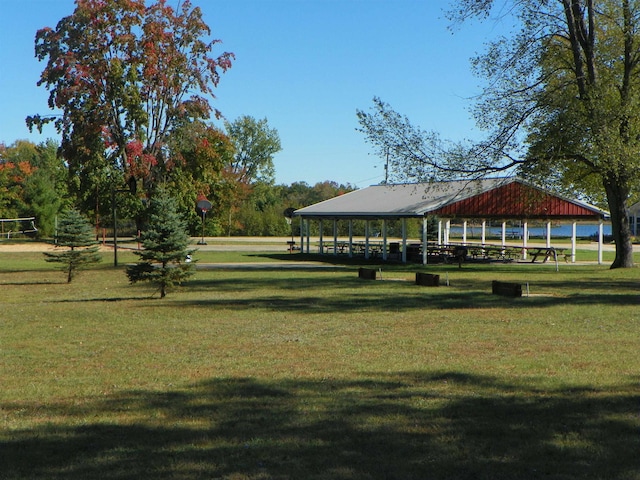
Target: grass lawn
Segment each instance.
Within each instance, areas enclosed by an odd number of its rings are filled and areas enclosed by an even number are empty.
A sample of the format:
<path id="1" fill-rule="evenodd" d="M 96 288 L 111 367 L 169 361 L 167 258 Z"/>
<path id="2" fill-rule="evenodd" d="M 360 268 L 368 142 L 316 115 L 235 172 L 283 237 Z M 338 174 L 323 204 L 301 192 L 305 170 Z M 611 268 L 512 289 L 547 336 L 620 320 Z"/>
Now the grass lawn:
<path id="1" fill-rule="evenodd" d="M 128 284 L 123 267 L 114 270 L 108 254 L 102 265 L 81 273 L 72 284 L 38 253 L 0 253 L 0 479 L 252 479 L 640 479 L 640 269 L 613 270 L 597 265 L 529 265 L 518 264 L 407 266 L 382 266 L 382 282 L 357 279 L 357 263 L 326 269 L 267 269 L 201 270 L 181 288 L 171 290 L 162 301 L 150 286 Z M 304 255 L 199 252 L 200 263 L 300 260 Z M 528 283 L 530 296 L 516 299 L 491 295 L 491 279 Z M 418 287 L 412 281 L 415 270 L 441 274 L 441 287 Z M 130 252 L 121 252 L 121 265 L 134 260 Z"/>

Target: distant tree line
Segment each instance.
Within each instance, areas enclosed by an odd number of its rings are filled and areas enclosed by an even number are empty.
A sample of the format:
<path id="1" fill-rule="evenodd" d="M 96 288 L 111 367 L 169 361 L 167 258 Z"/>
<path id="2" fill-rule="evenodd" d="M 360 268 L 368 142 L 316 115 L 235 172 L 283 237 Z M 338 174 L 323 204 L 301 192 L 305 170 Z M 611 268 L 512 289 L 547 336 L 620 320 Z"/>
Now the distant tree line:
<path id="1" fill-rule="evenodd" d="M 262 165 L 251 165 L 245 156 L 244 165 L 240 165 L 233 154 L 235 148 L 224 132 L 208 129 L 209 139 L 217 142 L 213 147 L 224 150 L 219 156 L 227 159 L 217 167 L 198 163 L 198 155 L 194 152 L 186 166 L 179 168 L 167 183 L 173 197 L 177 199 L 181 216 L 187 224 L 190 236 L 201 235 L 202 220 L 196 209 L 196 194 L 193 185 L 206 185 L 206 195 L 212 204 L 212 210 L 205 215 L 205 235 L 210 236 L 289 236 L 291 232 L 299 236 L 299 224 L 295 219 L 291 227 L 286 221 L 284 210 L 288 208 L 301 208 L 354 190 L 355 186 L 326 181 L 310 185 L 303 181 L 293 183 L 289 185 L 275 184 L 272 160 Z M 0 218 L 36 217 L 37 235 L 41 238 L 51 238 L 55 233 L 56 218 L 68 207 L 78 207 L 85 216 L 91 220 L 96 229 L 96 235 L 101 236 L 103 228 L 110 236 L 112 223 L 112 197 L 116 200 L 118 221 L 123 228 L 128 224 L 134 228 L 147 222 L 143 214 L 147 199 L 145 194 L 122 191 L 126 185 L 117 184 L 119 192 L 113 196 L 109 184 L 97 185 L 93 192 L 78 189 L 78 179 L 76 173 L 59 154 L 59 146 L 53 139 L 38 145 L 23 139 L 10 145 L 0 144 Z M 241 124 L 261 124 L 247 117 L 242 117 Z M 123 233 L 136 234 L 135 230 Z M 225 148 L 229 153 L 224 157 Z"/>

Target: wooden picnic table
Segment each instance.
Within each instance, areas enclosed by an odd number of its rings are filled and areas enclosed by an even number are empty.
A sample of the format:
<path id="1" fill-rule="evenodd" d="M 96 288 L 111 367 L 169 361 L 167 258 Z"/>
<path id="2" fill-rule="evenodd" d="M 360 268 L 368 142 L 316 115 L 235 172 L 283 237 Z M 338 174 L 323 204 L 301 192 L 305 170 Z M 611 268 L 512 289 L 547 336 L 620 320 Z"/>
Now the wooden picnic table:
<path id="1" fill-rule="evenodd" d="M 323 253 L 336 252 L 340 254 L 349 253 L 349 242 L 345 241 L 340 241 L 334 244 L 334 242 L 328 242 L 323 245 Z M 383 242 L 379 241 L 369 241 L 369 253 L 374 257 L 382 253 L 383 247 Z M 364 255 L 366 251 L 366 242 L 357 241 L 351 243 L 351 248 L 354 255 Z"/>
<path id="2" fill-rule="evenodd" d="M 559 255 L 564 257 L 565 261 L 567 261 L 566 248 L 550 247 L 522 247 L 526 248 L 527 252 L 531 255 L 531 263 L 535 263 L 538 258 L 543 258 L 542 263 L 546 262 L 551 258 L 555 261 L 557 261 Z"/>

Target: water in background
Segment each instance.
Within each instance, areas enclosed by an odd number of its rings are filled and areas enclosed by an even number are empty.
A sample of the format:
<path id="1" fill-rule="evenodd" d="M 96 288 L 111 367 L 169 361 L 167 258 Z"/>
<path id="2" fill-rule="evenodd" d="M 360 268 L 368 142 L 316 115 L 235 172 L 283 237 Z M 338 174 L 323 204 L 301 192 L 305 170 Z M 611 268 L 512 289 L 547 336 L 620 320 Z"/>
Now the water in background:
<path id="1" fill-rule="evenodd" d="M 576 234 L 577 238 L 597 238 L 598 232 L 598 224 L 586 224 L 576 223 Z M 552 225 L 551 232 L 551 237 L 566 237 L 570 238 L 572 235 L 572 224 Z M 528 233 L 529 238 L 546 238 L 546 226 L 528 226 Z M 521 227 L 506 226 L 506 237 L 509 239 L 521 239 L 525 230 Z M 482 229 L 480 225 L 467 225 L 467 239 L 481 238 L 482 233 Z M 502 237 L 502 227 L 486 226 L 486 237 Z M 462 226 L 452 226 L 450 230 L 452 236 L 461 237 L 463 232 Z M 611 236 L 611 226 L 608 222 L 603 225 L 603 232 L 604 236 Z"/>

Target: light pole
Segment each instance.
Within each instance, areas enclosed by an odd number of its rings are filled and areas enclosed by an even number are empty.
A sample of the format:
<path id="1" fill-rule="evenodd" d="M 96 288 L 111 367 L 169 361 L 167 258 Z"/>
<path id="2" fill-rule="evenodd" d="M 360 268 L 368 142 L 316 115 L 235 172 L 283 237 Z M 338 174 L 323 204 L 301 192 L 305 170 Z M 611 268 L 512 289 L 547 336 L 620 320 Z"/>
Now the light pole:
<path id="1" fill-rule="evenodd" d="M 201 214 L 202 220 L 202 237 L 198 244 L 201 245 L 207 245 L 204 239 L 205 229 L 205 216 L 207 212 L 211 210 L 212 206 L 211 202 L 204 197 L 204 195 L 200 195 L 198 200 L 196 204 L 196 208 L 197 212 Z"/>

